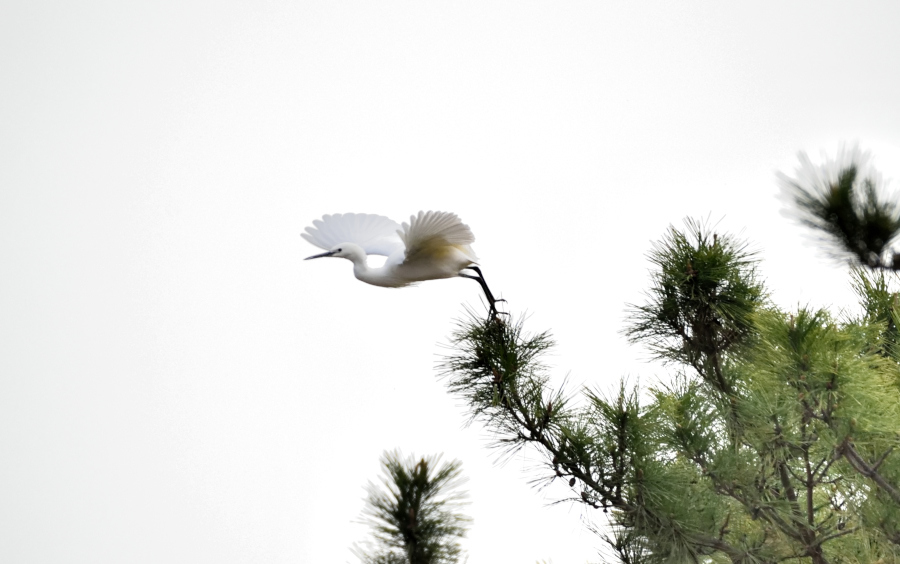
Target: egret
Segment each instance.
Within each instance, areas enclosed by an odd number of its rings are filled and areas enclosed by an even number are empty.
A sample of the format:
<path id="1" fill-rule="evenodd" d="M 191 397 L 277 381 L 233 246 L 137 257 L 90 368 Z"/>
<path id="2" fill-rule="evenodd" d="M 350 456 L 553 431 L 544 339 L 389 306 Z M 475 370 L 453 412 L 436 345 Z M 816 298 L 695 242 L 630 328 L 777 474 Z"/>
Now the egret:
<path id="1" fill-rule="evenodd" d="M 356 278 L 371 285 L 397 288 L 428 280 L 450 278 L 459 276 L 476 280 L 481 286 L 490 305 L 490 314 L 497 316 L 496 301 L 486 283 L 471 245 L 475 239 L 469 227 L 461 221 L 457 215 L 449 212 L 422 211 L 410 217 L 409 223 L 400 224 L 382 215 L 352 213 L 325 215 L 300 235 L 314 245 L 326 250 L 326 252 L 308 257 L 304 260 L 328 257 L 346 258 L 353 263 L 353 271 Z M 369 254 L 387 256 L 382 267 L 370 267 L 366 260 Z M 467 274 L 462 271 L 471 271 L 476 274 Z"/>

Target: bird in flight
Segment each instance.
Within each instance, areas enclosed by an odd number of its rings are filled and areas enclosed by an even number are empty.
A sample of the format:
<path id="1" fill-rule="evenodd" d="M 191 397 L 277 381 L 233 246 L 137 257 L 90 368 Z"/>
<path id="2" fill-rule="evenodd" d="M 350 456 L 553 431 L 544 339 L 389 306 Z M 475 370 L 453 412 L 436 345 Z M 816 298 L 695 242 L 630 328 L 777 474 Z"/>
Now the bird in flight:
<path id="1" fill-rule="evenodd" d="M 400 224 L 382 215 L 352 213 L 325 215 L 301 234 L 304 239 L 327 252 L 308 257 L 304 260 L 327 257 L 345 258 L 353 262 L 353 271 L 356 278 L 369 284 L 385 287 L 402 287 L 426 280 L 460 277 L 476 280 L 481 286 L 489 303 L 491 316 L 497 316 L 496 302 L 477 264 L 477 258 L 471 246 L 475 239 L 469 227 L 461 221 L 457 215 L 449 212 L 422 211 L 410 217 L 409 223 Z M 366 259 L 369 254 L 387 256 L 386 262 L 380 267 L 370 267 Z"/>

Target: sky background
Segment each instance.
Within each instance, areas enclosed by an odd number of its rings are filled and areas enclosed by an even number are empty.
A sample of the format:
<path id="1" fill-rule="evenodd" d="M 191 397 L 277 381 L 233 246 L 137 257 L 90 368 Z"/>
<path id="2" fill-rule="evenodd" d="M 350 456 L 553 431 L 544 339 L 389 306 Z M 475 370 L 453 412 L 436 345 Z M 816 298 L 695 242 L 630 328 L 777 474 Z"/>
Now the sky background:
<path id="1" fill-rule="evenodd" d="M 568 494 L 564 487 L 532 488 L 534 456 L 499 460 L 481 426 L 464 427 L 465 409 L 447 393 L 435 367 L 465 306 L 480 308 L 478 284 L 462 279 L 436 281 L 400 291 L 368 286 L 354 279 L 348 261 L 302 261 L 318 251 L 298 236 L 311 221 L 327 213 L 372 212 L 403 221 L 421 209 L 455 211 L 473 230 L 486 279 L 533 331 L 551 330 L 559 343 L 549 361 L 556 378 L 608 391 L 624 376 L 649 384 L 668 373 L 622 337 L 627 303 L 642 303 L 652 242 L 686 217 L 703 218 L 750 241 L 777 305 L 852 306 L 845 269 L 824 257 L 782 213 L 774 173 L 794 171 L 797 151 L 834 154 L 842 142 L 859 142 L 887 178 L 900 177 L 900 2 L 876 2 L 290 2 L 276 0 L 245 2 L 6 2 L 0 9 L 0 489 L 0 561 L 14 563 L 136 563 L 355 562 L 349 547 L 367 534 L 358 522 L 366 483 L 378 477 L 380 453 L 389 448 L 462 460 L 470 496 L 469 564 L 552 561 L 556 564 L 595 562 L 603 543 L 583 526 L 603 516 L 573 504 L 548 505 Z"/>

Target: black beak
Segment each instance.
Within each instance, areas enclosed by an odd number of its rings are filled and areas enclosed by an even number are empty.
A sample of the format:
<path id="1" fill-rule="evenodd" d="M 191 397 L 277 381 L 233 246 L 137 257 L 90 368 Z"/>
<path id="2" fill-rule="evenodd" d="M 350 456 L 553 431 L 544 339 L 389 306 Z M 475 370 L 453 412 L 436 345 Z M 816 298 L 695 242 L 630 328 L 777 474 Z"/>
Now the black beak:
<path id="1" fill-rule="evenodd" d="M 339 251 L 329 251 L 327 252 L 307 257 L 303 260 L 308 260 L 317 258 L 328 257 L 332 256 L 338 252 Z"/>

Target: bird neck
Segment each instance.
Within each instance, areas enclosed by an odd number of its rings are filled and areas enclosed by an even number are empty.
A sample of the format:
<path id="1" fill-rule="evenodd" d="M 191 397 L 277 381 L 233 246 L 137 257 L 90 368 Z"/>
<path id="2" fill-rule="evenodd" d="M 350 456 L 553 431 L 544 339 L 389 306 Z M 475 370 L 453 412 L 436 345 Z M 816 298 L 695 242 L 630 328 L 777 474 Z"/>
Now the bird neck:
<path id="1" fill-rule="evenodd" d="M 368 266 L 366 258 L 362 258 L 358 260 L 354 257 L 352 258 L 354 274 L 358 279 L 363 279 L 373 270 Z"/>
<path id="2" fill-rule="evenodd" d="M 365 258 L 359 261 L 353 259 L 354 269 L 354 274 L 357 279 L 368 284 L 384 287 L 401 287 L 409 284 L 409 281 L 396 278 L 394 270 L 387 265 L 376 267 L 369 266 Z"/>
<path id="3" fill-rule="evenodd" d="M 356 278 L 363 280 L 368 276 L 372 270 L 368 265 L 366 252 L 361 248 L 355 245 L 346 245 L 347 254 L 346 258 L 352 262 Z"/>
<path id="4" fill-rule="evenodd" d="M 408 285 L 409 281 L 398 280 L 394 274 L 393 269 L 386 264 L 380 267 L 369 267 L 367 260 L 367 254 L 362 248 L 357 245 L 348 243 L 342 245 L 346 252 L 344 257 L 353 263 L 354 276 L 360 281 L 377 286 L 390 287 L 397 287 Z"/>

